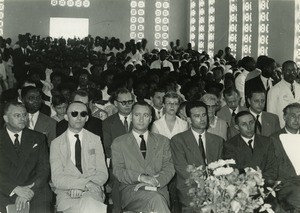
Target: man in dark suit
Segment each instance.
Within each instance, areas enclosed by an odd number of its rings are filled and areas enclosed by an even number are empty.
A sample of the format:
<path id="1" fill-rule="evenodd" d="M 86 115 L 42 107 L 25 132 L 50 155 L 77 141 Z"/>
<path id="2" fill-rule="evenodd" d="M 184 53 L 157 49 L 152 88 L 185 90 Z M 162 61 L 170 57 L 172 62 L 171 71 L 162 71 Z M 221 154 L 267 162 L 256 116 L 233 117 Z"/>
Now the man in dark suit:
<path id="1" fill-rule="evenodd" d="M 234 159 L 236 162 L 236 166 L 240 171 L 247 167 L 251 167 L 256 169 L 257 165 L 262 171 L 263 176 L 266 180 L 267 184 L 269 182 L 275 181 L 277 177 L 277 164 L 275 156 L 273 143 L 271 142 L 270 138 L 261 135 L 255 134 L 255 119 L 253 115 L 248 111 L 243 111 L 238 113 L 235 117 L 235 126 L 239 131 L 241 133 L 235 136 L 224 143 L 223 152 L 223 159 Z"/>
<path id="2" fill-rule="evenodd" d="M 262 90 L 266 92 L 267 93 L 269 89 L 273 86 L 273 81 L 271 77 L 273 76 L 275 71 L 276 65 L 275 60 L 271 58 L 267 57 L 266 57 L 264 58 L 263 58 L 260 64 L 261 66 L 261 74 L 254 78 L 247 81 L 246 80 L 245 87 L 245 92 L 246 106 L 248 107 L 250 106 L 248 101 L 247 100 L 251 94 L 252 91 L 255 90 Z M 265 102 L 264 110 L 266 110 L 266 104 Z"/>
<path id="3" fill-rule="evenodd" d="M 249 104 L 250 104 L 249 111 L 255 118 L 255 133 L 260 134 L 265 136 L 269 136 L 274 133 L 278 131 L 280 129 L 280 125 L 278 116 L 272 113 L 271 113 L 264 111 L 265 105 L 266 96 L 264 90 L 259 89 L 257 90 L 252 90 L 249 94 L 247 99 Z M 229 129 L 231 137 L 235 136 L 239 133 L 237 129 L 233 127 L 230 127 Z"/>
<path id="4" fill-rule="evenodd" d="M 21 36 L 19 40 L 19 43 L 20 47 L 15 49 L 12 56 L 14 66 L 13 67 L 13 72 L 15 76 L 16 79 L 19 83 L 26 79 L 25 78 L 29 69 L 29 63 L 30 51 L 27 47 L 28 44 L 26 38 Z"/>
<path id="5" fill-rule="evenodd" d="M 289 207 L 293 208 L 299 212 L 300 210 L 300 177 L 291 161 L 289 156 L 284 147 L 284 137 L 280 137 L 286 134 L 289 135 L 300 135 L 300 103 L 294 103 L 290 104 L 283 109 L 284 113 L 285 127 L 280 130 L 271 136 L 271 139 L 274 145 L 275 149 L 275 155 L 277 159 L 279 166 L 278 174 L 278 178 L 281 182 L 281 188 L 277 193 L 277 197 L 284 208 Z"/>
<path id="6" fill-rule="evenodd" d="M 42 92 L 39 88 L 32 86 L 27 86 L 22 89 L 21 94 L 22 101 L 24 104 L 28 113 L 28 128 L 39 132 L 44 134 L 50 147 L 50 143 L 56 136 L 56 126 L 57 122 L 52 118 L 40 112 L 41 104 L 42 106 Z"/>
<path id="7" fill-rule="evenodd" d="M 185 182 L 189 178 L 189 174 L 186 170 L 188 165 L 193 165 L 197 166 L 197 167 L 201 165 L 205 166 L 210 163 L 218 160 L 221 158 L 224 140 L 220 137 L 216 135 L 211 134 L 206 131 L 208 127 L 208 121 L 207 106 L 205 103 L 198 101 L 192 101 L 187 103 L 186 108 L 186 113 L 188 118 L 188 122 L 192 125 L 190 129 L 184 132 L 178 134 L 174 136 L 171 140 L 171 145 L 172 155 L 177 176 L 177 188 L 179 192 L 179 197 L 180 201 L 187 211 L 193 212 L 188 208 L 192 198 L 187 195 L 189 188 Z"/>
<path id="8" fill-rule="evenodd" d="M 30 130 L 26 128 L 27 113 L 25 108 L 22 103 L 16 102 L 9 102 L 4 108 L 5 129 L 0 130 L 0 212 L 5 213 L 6 211 L 5 207 L 9 204 L 16 204 L 17 209 L 20 210 L 24 208 L 26 202 L 30 202 L 30 212 L 41 213 L 41 212 L 46 213 L 50 212 L 51 193 L 48 181 L 50 170 L 49 160 L 46 141 L 44 135 L 38 132 Z"/>
<path id="9" fill-rule="evenodd" d="M 85 124 L 84 129 L 85 129 L 101 137 L 101 140 L 103 136 L 102 131 L 102 121 L 98 118 L 91 116 L 89 116 L 89 118 L 87 122 Z M 82 103 L 86 104 L 89 110 L 89 114 L 90 114 L 89 103 L 89 96 L 87 92 L 83 90 L 77 90 L 73 92 L 71 96 L 71 102 L 78 101 L 82 102 Z M 65 120 L 61 120 L 63 121 L 58 122 L 56 128 L 56 134 L 57 138 L 59 136 L 66 131 L 68 127 L 68 122 Z"/>
<path id="10" fill-rule="evenodd" d="M 113 172 L 117 179 L 121 182 L 119 187 L 121 198 L 122 207 L 124 210 L 136 212 L 160 212 L 169 213 L 170 211 L 168 207 L 169 199 L 169 195 L 167 187 L 175 172 L 172 159 L 169 141 L 169 139 L 161 135 L 147 131 L 152 118 L 151 113 L 151 106 L 145 102 L 136 102 L 132 108 L 132 116 L 133 130 L 130 132 L 115 139 L 111 147 L 112 153 Z"/>
<path id="11" fill-rule="evenodd" d="M 111 154 L 111 145 L 114 139 L 131 131 L 132 127 L 132 121 L 131 123 L 132 118 L 131 113 L 133 102 L 133 94 L 126 89 L 122 88 L 117 90 L 113 96 L 114 104 L 118 110 L 118 112 L 110 116 L 104 120 L 103 125 L 103 137 L 105 153 L 108 160 L 109 169 L 110 175 L 109 180 L 109 184 L 112 188 L 112 193 L 111 191 L 112 196 L 114 212 L 115 213 L 121 212 L 121 204 L 119 192 L 119 180 L 115 179 L 112 173 L 112 168 L 110 164 Z"/>

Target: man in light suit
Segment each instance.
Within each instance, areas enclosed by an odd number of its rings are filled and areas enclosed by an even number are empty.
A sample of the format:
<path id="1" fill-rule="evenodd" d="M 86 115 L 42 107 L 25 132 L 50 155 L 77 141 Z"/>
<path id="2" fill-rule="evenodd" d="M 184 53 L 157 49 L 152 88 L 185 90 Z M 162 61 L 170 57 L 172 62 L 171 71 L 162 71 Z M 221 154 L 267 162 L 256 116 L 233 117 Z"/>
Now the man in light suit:
<path id="1" fill-rule="evenodd" d="M 167 185 L 173 176 L 175 172 L 174 170 L 169 141 L 166 137 L 148 131 L 148 126 L 151 121 L 151 106 L 145 102 L 138 102 L 133 105 L 132 112 L 132 116 L 133 130 L 129 133 L 121 136 L 115 139 L 111 147 L 112 155 L 113 173 L 121 183 L 119 188 L 121 196 L 122 209 L 137 212 L 162 212 L 167 213 L 171 211 L 168 209 L 169 197 Z M 158 191 L 148 191 L 149 188 Z"/>
<path id="2" fill-rule="evenodd" d="M 73 213 L 106 212 L 106 206 L 103 204 L 104 198 L 103 186 L 107 180 L 108 174 L 102 145 L 100 137 L 84 129 L 85 122 L 89 119 L 87 108 L 87 106 L 81 102 L 73 102 L 68 106 L 65 118 L 68 122 L 68 129 L 61 135 L 51 142 L 50 157 L 51 170 L 52 180 L 55 187 L 55 192 L 57 195 L 57 210 L 69 213 L 69 212 Z"/>
<path id="3" fill-rule="evenodd" d="M 274 133 L 278 131 L 280 128 L 279 119 L 277 115 L 264 111 L 265 103 L 266 98 L 265 91 L 261 89 L 257 89 L 259 90 L 253 90 L 249 92 L 247 101 L 250 105 L 249 109 L 248 110 L 255 118 L 255 133 L 260 134 L 265 136 L 269 136 Z M 229 129 L 231 137 L 235 136 L 239 133 L 237 129 L 233 127 L 230 127 Z"/>
<path id="4" fill-rule="evenodd" d="M 41 107 L 42 101 L 42 92 L 39 88 L 32 86 L 27 86 L 22 89 L 21 94 L 22 101 L 25 105 L 26 109 L 28 113 L 28 128 L 39 132 L 44 134 L 50 147 L 50 143 L 56 136 L 56 124 L 57 122 L 52 118 L 46 115 L 39 111 Z"/>
<path id="5" fill-rule="evenodd" d="M 197 167 L 201 165 L 205 166 L 210 163 L 219 160 L 221 157 L 224 140 L 220 137 L 216 135 L 207 132 L 208 125 L 208 119 L 207 106 L 205 103 L 198 101 L 192 101 L 187 103 L 186 108 L 186 113 L 188 118 L 188 122 L 191 124 L 191 128 L 184 132 L 178 134 L 174 136 L 171 140 L 171 147 L 174 164 L 176 170 L 177 178 L 177 188 L 179 192 L 179 198 L 186 212 L 192 212 L 192 209 L 187 208 L 192 200 L 188 195 L 189 188 L 185 182 L 189 178 L 189 174 L 186 170 L 188 165 L 193 165 L 197 166 Z M 199 138 L 199 137 L 201 137 L 201 142 Z"/>
<path id="6" fill-rule="evenodd" d="M 226 121 L 228 126 L 234 126 L 234 121 L 233 123 L 234 117 L 238 112 L 243 111 L 247 109 L 246 107 L 240 105 L 241 98 L 238 90 L 234 88 L 229 87 L 223 91 L 223 96 L 225 100 L 226 104 L 226 105 L 221 108 L 217 113 L 217 116 L 222 119 Z"/>
<path id="7" fill-rule="evenodd" d="M 262 171 L 262 174 L 265 179 L 267 183 L 275 181 L 277 177 L 277 162 L 275 156 L 273 143 L 271 142 L 270 138 L 257 134 L 255 134 L 255 118 L 249 111 L 243 111 L 238 113 L 235 117 L 235 126 L 239 131 L 240 133 L 224 143 L 223 152 L 223 159 L 233 159 L 236 161 L 236 165 L 233 166 L 237 167 L 240 171 L 247 167 L 251 167 L 256 169 L 257 165 Z"/>
<path id="8" fill-rule="evenodd" d="M 121 88 L 116 91 L 114 95 L 112 96 L 114 100 L 114 104 L 118 110 L 118 112 L 110 116 L 104 120 L 103 125 L 103 137 L 104 147 L 105 153 L 109 167 L 109 171 L 110 175 L 108 185 L 111 186 L 112 190 L 111 194 L 113 203 L 113 209 L 114 213 L 118 213 L 121 212 L 121 204 L 119 192 L 119 183 L 117 179 L 115 179 L 112 173 L 112 168 L 110 164 L 111 154 L 111 145 L 114 139 L 129 132 L 132 128 L 131 115 L 132 106 L 134 102 L 133 96 L 134 95 L 124 88 Z"/>
<path id="9" fill-rule="evenodd" d="M 52 198 L 52 194 L 48 182 L 50 169 L 47 144 L 44 135 L 38 132 L 30 130 L 26 128 L 27 113 L 23 104 L 19 102 L 9 102 L 4 108 L 5 129 L 0 130 L 0 210 L 2 213 L 6 213 L 5 207 L 9 204 L 16 204 L 17 209 L 20 210 L 24 208 L 26 202 L 30 202 L 30 212 L 33 213 L 50 213 L 50 202 Z"/>
<path id="10" fill-rule="evenodd" d="M 280 189 L 277 193 L 277 197 L 284 208 L 285 207 L 291 207 L 300 212 L 300 176 L 296 172 L 295 168 L 290 159 L 290 158 L 283 145 L 285 143 L 281 139 L 280 135 L 289 134 L 300 134 L 300 103 L 292 103 L 285 107 L 283 111 L 285 123 L 285 127 L 280 130 L 271 136 L 271 139 L 274 145 L 275 149 L 275 154 L 277 161 L 279 165 L 278 174 L 278 180 L 280 180 L 282 184 Z"/>

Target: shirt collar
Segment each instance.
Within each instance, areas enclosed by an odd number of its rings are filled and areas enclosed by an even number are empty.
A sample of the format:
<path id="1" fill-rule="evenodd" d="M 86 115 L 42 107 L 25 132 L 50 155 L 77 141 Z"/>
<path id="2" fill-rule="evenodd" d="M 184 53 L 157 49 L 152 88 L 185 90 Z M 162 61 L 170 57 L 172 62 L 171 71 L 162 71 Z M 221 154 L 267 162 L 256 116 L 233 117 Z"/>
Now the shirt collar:
<path id="1" fill-rule="evenodd" d="M 18 137 L 20 143 L 21 143 L 22 131 L 22 130 L 16 133 L 15 133 L 11 131 L 7 128 L 6 129 L 9 136 L 12 141 L 13 142 L 14 142 L 16 137 L 15 138 L 15 134 L 16 134 L 20 135 Z"/>
<path id="2" fill-rule="evenodd" d="M 258 115 L 261 117 L 262 112 L 258 114 L 256 114 L 258 113 L 253 112 L 249 106 L 249 110 L 252 115 L 256 118 L 257 116 Z"/>
<path id="3" fill-rule="evenodd" d="M 139 142 L 141 140 L 140 135 L 142 135 L 136 132 L 137 131 L 132 130 L 132 132 L 137 142 L 138 141 Z M 142 134 L 144 136 L 144 140 L 146 141 L 146 144 L 148 139 L 149 133 L 148 129 L 147 131 Z"/>
<path id="4" fill-rule="evenodd" d="M 247 145 L 248 145 L 248 142 L 249 140 L 253 140 L 252 144 L 254 144 L 254 141 L 255 135 L 251 136 L 253 137 L 249 139 L 250 138 L 246 138 L 241 135 L 242 138 Z"/>
<path id="5" fill-rule="evenodd" d="M 119 117 L 123 124 L 125 120 L 125 117 L 127 117 L 127 122 L 130 122 L 131 120 L 131 112 L 129 115 L 125 116 L 124 116 L 119 113 L 118 112 Z"/>
<path id="6" fill-rule="evenodd" d="M 72 132 L 68 127 L 67 132 L 67 134 L 69 139 L 74 139 L 74 135 L 77 134 L 79 135 L 79 138 L 81 142 L 83 138 L 83 128 L 80 132 L 76 133 Z"/>
<path id="7" fill-rule="evenodd" d="M 195 137 L 197 142 L 198 142 L 199 136 L 200 135 L 201 135 L 202 140 L 204 137 L 205 139 L 205 132 L 206 132 L 205 130 L 202 134 L 199 134 L 199 133 L 192 129 L 194 128 L 191 127 L 192 132 L 194 136 Z"/>
<path id="8" fill-rule="evenodd" d="M 285 129 L 288 135 L 289 134 L 294 134 L 290 132 L 289 132 L 285 126 Z M 298 130 L 296 134 L 300 134 L 300 130 Z"/>

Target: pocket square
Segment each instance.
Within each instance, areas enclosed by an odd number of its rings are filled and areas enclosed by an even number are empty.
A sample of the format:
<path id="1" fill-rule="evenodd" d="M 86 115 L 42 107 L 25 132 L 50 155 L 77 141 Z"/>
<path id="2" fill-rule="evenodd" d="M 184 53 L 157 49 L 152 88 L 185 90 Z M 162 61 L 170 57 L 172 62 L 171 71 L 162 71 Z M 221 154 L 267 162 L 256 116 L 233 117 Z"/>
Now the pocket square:
<path id="1" fill-rule="evenodd" d="M 38 144 L 34 144 L 32 148 L 36 148 L 34 147 L 38 146 Z"/>
<path id="2" fill-rule="evenodd" d="M 95 149 L 91 149 L 87 152 L 91 155 L 94 155 L 95 153 Z"/>

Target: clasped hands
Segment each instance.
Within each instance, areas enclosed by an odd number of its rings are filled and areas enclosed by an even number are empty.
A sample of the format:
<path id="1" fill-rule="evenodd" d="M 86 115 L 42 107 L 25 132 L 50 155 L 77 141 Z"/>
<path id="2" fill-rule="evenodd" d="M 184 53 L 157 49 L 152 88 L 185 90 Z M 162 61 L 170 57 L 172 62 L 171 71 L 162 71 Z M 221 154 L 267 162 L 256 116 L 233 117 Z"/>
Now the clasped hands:
<path id="1" fill-rule="evenodd" d="M 159 176 L 158 175 L 150 176 L 151 175 L 141 174 L 139 177 L 139 181 L 140 183 L 136 185 L 135 189 L 133 190 L 135 191 L 140 190 L 138 189 L 145 186 L 158 187 L 159 187 L 159 183 L 157 179 L 155 178 Z"/>
<path id="2" fill-rule="evenodd" d="M 72 189 L 68 191 L 69 196 L 72 198 L 80 198 L 83 194 L 84 192 L 88 191 L 97 193 L 101 193 L 102 191 L 101 186 L 99 186 L 96 184 L 90 181 L 86 184 L 86 185 L 84 190 L 76 189 Z"/>
<path id="3" fill-rule="evenodd" d="M 31 189 L 34 185 L 34 183 L 30 184 L 32 185 L 24 186 L 17 186 L 13 191 L 17 196 L 15 203 L 17 211 L 19 211 L 25 208 L 26 207 L 26 203 L 32 199 L 34 195 L 34 193 L 32 189 Z"/>

